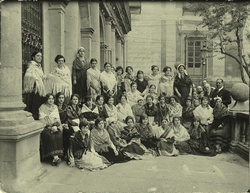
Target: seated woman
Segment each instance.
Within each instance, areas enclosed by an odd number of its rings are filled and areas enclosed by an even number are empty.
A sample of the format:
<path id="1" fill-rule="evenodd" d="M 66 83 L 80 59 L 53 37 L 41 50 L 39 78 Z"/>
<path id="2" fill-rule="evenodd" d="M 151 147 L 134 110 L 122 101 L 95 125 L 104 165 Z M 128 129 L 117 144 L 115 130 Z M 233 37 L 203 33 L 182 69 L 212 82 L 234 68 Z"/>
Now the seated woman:
<path id="1" fill-rule="evenodd" d="M 207 103 L 209 102 L 207 97 L 203 97 L 201 100 L 201 105 L 197 106 L 193 112 L 194 116 L 199 116 L 201 120 L 201 124 L 205 129 L 207 133 L 208 137 L 210 132 L 210 127 L 214 119 L 213 112 L 213 108 Z"/>
<path id="2" fill-rule="evenodd" d="M 100 155 L 104 156 L 109 162 L 114 163 L 124 162 L 125 161 L 124 157 L 120 154 L 119 153 L 111 140 L 108 132 L 104 127 L 104 121 L 103 119 L 98 117 L 95 121 L 95 128 L 91 130 L 90 141 L 91 152 L 96 152 Z"/>
<path id="3" fill-rule="evenodd" d="M 91 152 L 90 149 L 89 145 L 90 145 L 89 141 L 90 141 L 89 137 L 90 133 L 88 123 L 86 122 L 81 122 L 80 125 L 80 130 L 75 133 L 74 137 L 70 139 L 70 146 L 68 151 L 69 163 L 68 161 L 69 166 L 73 167 L 75 166 L 80 169 L 86 169 L 92 171 L 106 168 L 112 164 L 104 157 L 94 152 Z"/>
<path id="4" fill-rule="evenodd" d="M 96 98 L 96 105 L 98 110 L 99 118 L 100 116 L 103 120 L 107 120 L 105 119 L 108 118 L 108 114 L 106 109 L 104 105 L 104 97 L 102 95 L 98 95 Z"/>
<path id="5" fill-rule="evenodd" d="M 127 144 L 127 146 L 122 149 L 123 154 L 132 159 L 136 159 L 137 160 L 139 159 L 152 158 L 153 156 L 141 142 L 140 137 L 141 139 L 141 135 L 138 132 L 134 124 L 134 120 L 133 117 L 130 116 L 126 117 L 125 122 L 127 124 L 121 132 L 121 138 L 126 140 Z"/>
<path id="6" fill-rule="evenodd" d="M 157 114 L 158 110 L 156 106 L 157 105 L 153 103 L 154 97 L 151 95 L 147 95 L 146 100 L 146 104 L 144 105 L 145 109 L 145 113 L 147 114 L 149 120 L 149 124 L 152 126 L 156 125 L 157 121 Z"/>
<path id="7" fill-rule="evenodd" d="M 147 96 L 150 95 L 154 97 L 153 103 L 156 104 L 158 103 L 158 97 L 156 89 L 156 86 L 152 84 L 152 85 L 149 86 L 149 88 L 148 92 L 145 93 L 144 98 L 145 100 Z"/>
<path id="8" fill-rule="evenodd" d="M 79 128 L 80 120 L 81 109 L 79 105 L 79 102 L 80 98 L 78 94 L 74 94 L 71 96 L 70 103 L 67 108 L 68 123 L 69 125 L 70 134 L 72 134 L 77 131 L 81 129 Z"/>
<path id="9" fill-rule="evenodd" d="M 203 155 L 214 156 L 216 155 L 216 151 L 215 146 L 211 146 L 208 139 L 207 134 L 204 128 L 201 126 L 199 117 L 194 117 L 190 128 L 189 131 L 190 139 L 188 142 L 192 151 L 192 154 L 197 155 Z"/>
<path id="10" fill-rule="evenodd" d="M 112 97 L 108 97 L 107 99 L 107 103 L 104 105 L 108 115 L 108 118 L 106 118 L 106 121 L 108 121 L 108 119 L 113 118 L 115 119 L 116 123 L 117 126 L 121 128 L 125 126 L 126 125 L 125 123 L 118 120 L 118 114 L 117 109 L 114 105 L 114 98 Z"/>
<path id="11" fill-rule="evenodd" d="M 178 151 L 175 147 L 174 145 L 175 141 L 175 137 L 173 135 L 173 130 L 172 132 L 173 127 L 170 127 L 169 122 L 165 119 L 163 119 L 162 122 L 163 133 L 162 134 L 159 138 L 159 142 L 158 140 L 157 145 L 159 155 L 168 156 L 178 156 L 179 152 Z"/>
<path id="12" fill-rule="evenodd" d="M 172 123 L 174 123 L 170 125 L 170 131 L 168 135 L 170 138 L 174 137 L 175 141 L 174 146 L 175 144 L 176 149 L 178 149 L 180 154 L 182 154 L 191 153 L 191 149 L 188 143 L 187 142 L 190 138 L 190 136 L 185 128 L 181 125 L 181 120 L 180 122 L 181 117 L 179 117 L 175 116 L 174 118 L 173 116 L 173 120 Z"/>
<path id="13" fill-rule="evenodd" d="M 145 114 L 144 100 L 143 97 L 139 97 L 141 98 L 138 98 L 137 104 L 133 105 L 132 107 L 132 111 L 135 118 L 135 122 L 138 123 L 140 122 L 140 116 L 143 114 Z"/>
<path id="14" fill-rule="evenodd" d="M 211 144 L 216 145 L 216 146 L 218 153 L 221 153 L 222 150 L 228 150 L 231 140 L 230 130 L 229 123 L 230 125 L 229 115 L 229 111 L 227 107 L 222 103 L 222 99 L 219 97 L 218 96 L 215 100 L 215 106 L 213 110 L 214 121 L 213 122 L 211 126 L 210 135 L 210 140 Z"/>
<path id="15" fill-rule="evenodd" d="M 54 103 L 54 96 L 50 93 L 46 95 L 46 99 L 47 99 L 46 103 L 42 104 L 39 109 L 39 120 L 45 123 L 47 125 L 44 129 L 41 134 L 40 147 L 41 158 L 52 157 L 53 157 L 52 166 L 56 166 L 57 165 L 61 162 L 61 158 L 58 157 L 63 155 L 63 144 L 62 127 L 58 110 L 58 108 Z"/>
<path id="16" fill-rule="evenodd" d="M 153 154 L 156 155 L 158 154 L 157 149 L 156 142 L 158 141 L 156 136 L 154 134 L 150 125 L 148 121 L 148 116 L 146 114 L 142 114 L 140 117 L 140 122 L 135 125 L 137 130 L 139 133 L 141 137 L 141 142 L 146 148 L 150 149 Z"/>
<path id="17" fill-rule="evenodd" d="M 56 94 L 56 99 L 55 104 L 57 105 L 59 112 L 60 120 L 62 124 L 63 130 L 63 142 L 64 156 L 65 158 L 67 154 L 67 150 L 69 146 L 69 137 L 70 137 L 68 124 L 67 109 L 67 105 L 65 103 L 65 95 L 61 92 L 60 92 Z"/>
<path id="18" fill-rule="evenodd" d="M 96 105 L 94 103 L 93 105 L 93 100 L 92 96 L 89 95 L 85 97 L 85 103 L 83 105 L 81 110 L 80 121 L 87 121 L 90 125 L 90 130 L 92 130 L 92 127 L 93 129 L 95 119 L 99 116 L 98 109 Z"/>
<path id="19" fill-rule="evenodd" d="M 118 121 L 124 122 L 127 116 L 132 116 L 133 118 L 133 113 L 131 107 L 127 102 L 127 98 L 126 95 L 121 95 L 119 99 L 120 103 L 116 105 L 117 113 L 117 117 Z"/>
<path id="20" fill-rule="evenodd" d="M 140 70 L 138 70 L 137 73 L 137 77 L 135 81 L 137 85 L 137 89 L 141 94 L 143 97 L 148 89 L 148 82 L 144 77 L 144 72 Z"/>
<path id="21" fill-rule="evenodd" d="M 193 112 L 195 108 L 192 104 L 192 103 L 191 97 L 187 97 L 186 100 L 186 104 L 183 108 L 182 115 L 182 124 L 188 131 L 192 123 L 194 117 Z"/>
<path id="22" fill-rule="evenodd" d="M 177 116 L 180 117 L 182 116 L 182 107 L 177 101 L 177 97 L 174 95 L 169 98 L 170 102 L 168 105 L 169 113 L 169 119 L 171 123 L 173 121 L 173 117 Z"/>
<path id="23" fill-rule="evenodd" d="M 157 105 L 156 104 L 158 110 L 157 113 L 157 118 L 158 126 L 161 126 L 162 124 L 162 120 L 167 119 L 169 122 L 169 110 L 167 105 L 165 96 L 164 95 L 160 95 L 158 99 L 159 100 L 159 104 L 158 102 Z"/>
<path id="24" fill-rule="evenodd" d="M 141 98 L 141 93 L 137 90 L 137 86 L 136 82 L 133 82 L 129 85 L 131 86 L 131 90 L 127 92 L 127 97 L 128 103 L 131 107 L 136 104 L 137 104 L 138 99 Z"/>

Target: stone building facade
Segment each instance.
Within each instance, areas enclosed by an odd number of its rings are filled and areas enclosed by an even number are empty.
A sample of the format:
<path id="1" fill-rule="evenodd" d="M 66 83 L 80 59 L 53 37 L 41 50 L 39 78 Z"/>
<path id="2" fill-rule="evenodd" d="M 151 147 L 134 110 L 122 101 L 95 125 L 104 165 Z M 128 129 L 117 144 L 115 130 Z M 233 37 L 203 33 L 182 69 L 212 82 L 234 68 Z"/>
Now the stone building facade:
<path id="1" fill-rule="evenodd" d="M 223 55 L 208 51 L 206 59 L 202 63 L 201 56 L 201 49 L 204 45 L 210 49 L 217 40 L 211 41 L 210 39 L 211 35 L 208 30 L 208 29 L 198 25 L 201 21 L 202 18 L 185 8 L 187 2 L 172 2 L 162 1 L 156 2 L 139 1 L 130 3 L 131 9 L 131 14 L 133 30 L 127 34 L 127 65 L 133 66 L 135 73 L 140 69 L 144 70 L 146 74 L 150 73 L 150 66 L 154 64 L 159 66 L 161 71 L 164 66 L 170 66 L 175 73 L 176 71 L 174 65 L 178 62 L 184 63 L 195 84 L 200 84 L 203 77 L 213 84 L 217 78 L 221 78 L 225 79 L 226 86 L 230 88 L 234 82 L 241 82 L 239 68 L 235 61 L 228 57 L 220 59 Z"/>
<path id="2" fill-rule="evenodd" d="M 39 146 L 39 136 L 44 126 L 41 122 L 36 121 L 32 118 L 31 114 L 23 110 L 25 106 L 22 100 L 22 79 L 28 62 L 33 51 L 42 51 L 43 55 L 43 64 L 44 73 L 48 74 L 56 64 L 53 60 L 58 53 L 66 57 L 66 65 L 71 69 L 72 63 L 76 56 L 77 48 L 81 46 L 85 47 L 87 58 L 96 58 L 100 69 L 102 69 L 104 62 L 110 62 L 116 66 L 118 65 L 125 66 L 127 56 L 126 53 L 126 35 L 131 29 L 131 17 L 128 2 L 73 1 L 66 1 L 43 1 L 25 2 L 3 1 L 1 4 L 1 14 L 0 21 L 1 25 L 0 74 L 0 180 L 0 186 L 8 192 L 24 192 L 31 181 L 46 172 L 40 163 Z"/>

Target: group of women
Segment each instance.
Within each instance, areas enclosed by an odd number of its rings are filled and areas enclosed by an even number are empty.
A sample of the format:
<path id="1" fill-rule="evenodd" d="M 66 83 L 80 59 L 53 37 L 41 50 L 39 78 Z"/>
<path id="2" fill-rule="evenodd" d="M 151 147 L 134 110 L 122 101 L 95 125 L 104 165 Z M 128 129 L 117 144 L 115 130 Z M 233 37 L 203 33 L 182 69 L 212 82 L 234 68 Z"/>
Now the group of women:
<path id="1" fill-rule="evenodd" d="M 136 77 L 133 76 L 133 68 L 129 66 L 125 68 L 126 75 L 121 65 L 114 69 L 111 63 L 105 63 L 102 73 L 96 68 L 97 60 L 92 58 L 89 63 L 84 54 L 84 48 L 80 47 L 77 52 L 77 56 L 73 63 L 72 74 L 65 64 L 65 58 L 59 54 L 55 59 L 57 66 L 49 75 L 44 76 L 41 65 L 42 55 L 39 51 L 32 54 L 32 58 L 24 77 L 24 87 L 26 110 L 31 112 L 35 118 L 44 122 L 46 126 L 41 134 L 41 143 L 40 147 L 41 159 L 52 156 L 52 165 L 58 165 L 63 157 L 71 167 L 75 166 L 82 169 L 94 170 L 103 169 L 115 163 L 126 162 L 133 159 L 147 159 L 162 155 L 171 156 L 176 156 L 180 154 L 189 154 L 213 156 L 228 148 L 230 140 L 230 133 L 228 129 L 228 110 L 222 103 L 221 97 L 216 99 L 216 105 L 213 109 L 209 104 L 208 92 L 209 84 L 204 85 L 204 91 L 194 87 L 191 79 L 187 73 L 183 63 L 176 66 L 177 74 L 174 78 L 171 67 L 165 66 L 161 75 L 157 66 L 151 66 L 152 73 L 148 77 L 144 75 L 143 71 L 139 70 Z"/>

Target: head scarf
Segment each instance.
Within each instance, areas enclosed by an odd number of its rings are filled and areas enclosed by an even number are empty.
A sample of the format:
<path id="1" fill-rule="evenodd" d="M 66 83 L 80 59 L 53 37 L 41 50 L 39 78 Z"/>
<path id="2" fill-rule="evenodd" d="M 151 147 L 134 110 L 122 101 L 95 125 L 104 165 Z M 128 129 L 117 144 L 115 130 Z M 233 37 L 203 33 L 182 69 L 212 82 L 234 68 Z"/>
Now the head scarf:
<path id="1" fill-rule="evenodd" d="M 184 68 L 184 74 L 187 75 L 188 75 L 186 69 L 185 65 L 184 64 L 180 64 L 178 65 L 177 66 L 177 73 L 180 79 L 181 77 L 181 75 L 179 71 L 179 69 L 182 65 Z"/>

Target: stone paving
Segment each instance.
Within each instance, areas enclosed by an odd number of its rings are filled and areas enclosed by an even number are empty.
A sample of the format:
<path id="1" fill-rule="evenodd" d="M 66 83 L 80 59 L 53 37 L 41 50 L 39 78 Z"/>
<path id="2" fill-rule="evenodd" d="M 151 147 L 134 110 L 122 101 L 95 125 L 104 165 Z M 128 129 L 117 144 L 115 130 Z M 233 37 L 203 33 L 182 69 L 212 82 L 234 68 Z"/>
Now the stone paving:
<path id="1" fill-rule="evenodd" d="M 189 155 L 184 155 L 176 157 L 157 157 L 153 159 L 132 161 L 126 163 L 116 164 L 104 170 L 94 172 L 81 170 L 67 166 L 65 162 L 61 163 L 58 167 L 53 167 L 49 164 L 43 163 L 44 167 L 49 171 L 38 179 L 26 193 L 78 193 L 101 192 L 124 192 L 128 193 L 133 192 L 139 193 L 148 192 L 166 192 L 168 193 L 181 192 L 246 192 L 250 187 L 248 162 L 244 160 L 235 154 L 227 152 L 213 157 L 208 157 Z"/>

